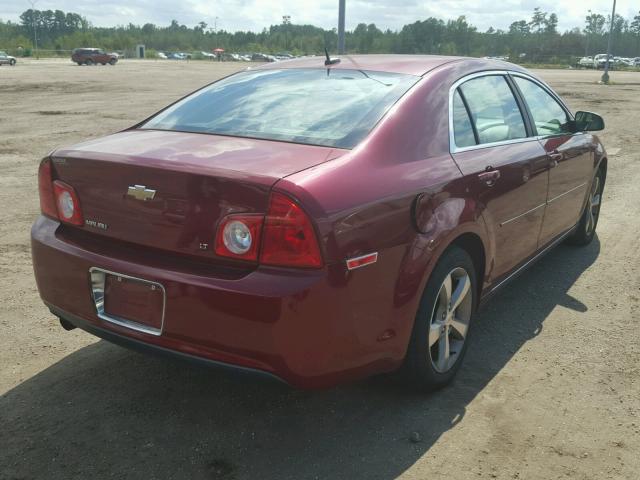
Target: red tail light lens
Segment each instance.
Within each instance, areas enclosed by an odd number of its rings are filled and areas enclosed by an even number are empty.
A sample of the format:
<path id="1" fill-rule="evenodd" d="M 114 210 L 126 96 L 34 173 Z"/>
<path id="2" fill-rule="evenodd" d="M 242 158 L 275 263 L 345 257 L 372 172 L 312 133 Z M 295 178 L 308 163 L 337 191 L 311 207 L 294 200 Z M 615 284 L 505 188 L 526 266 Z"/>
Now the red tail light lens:
<path id="1" fill-rule="evenodd" d="M 53 182 L 53 186 L 57 209 L 59 219 L 67 223 L 80 226 L 84 224 L 83 218 L 78 198 L 73 187 L 61 181 L 57 180 Z"/>
<path id="2" fill-rule="evenodd" d="M 262 225 L 264 219 L 264 215 L 230 215 L 225 218 L 218 227 L 215 244 L 215 253 L 221 256 L 256 261 L 258 257 L 258 250 Z"/>
<path id="3" fill-rule="evenodd" d="M 52 168 L 50 158 L 45 158 L 40 164 L 38 174 L 38 179 L 40 203 L 41 212 L 45 215 L 53 218 L 58 219 L 56 203 L 54 197 L 53 187 Z"/>
<path id="4" fill-rule="evenodd" d="M 263 234 L 263 241 L 260 262 L 264 264 L 283 266 L 318 268 L 322 266 L 322 258 L 314 229 L 308 216 L 292 199 L 280 193 L 274 192 L 271 196 L 268 213 L 265 219 Z"/>

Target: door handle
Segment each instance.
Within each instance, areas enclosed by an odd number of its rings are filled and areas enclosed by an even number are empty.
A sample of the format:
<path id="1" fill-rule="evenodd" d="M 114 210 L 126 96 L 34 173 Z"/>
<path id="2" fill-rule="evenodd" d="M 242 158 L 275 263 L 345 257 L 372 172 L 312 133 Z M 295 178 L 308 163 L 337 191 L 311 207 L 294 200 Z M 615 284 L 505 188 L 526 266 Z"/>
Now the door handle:
<path id="1" fill-rule="evenodd" d="M 550 153 L 549 152 L 548 156 L 550 160 L 549 167 L 552 168 L 556 167 L 558 165 L 559 161 L 563 160 L 564 156 L 564 154 L 557 151 L 555 151 Z"/>
<path id="2" fill-rule="evenodd" d="M 486 171 L 482 173 L 478 174 L 478 178 L 488 186 L 493 186 L 500 177 L 500 171 L 498 170 L 489 170 L 491 171 Z"/>

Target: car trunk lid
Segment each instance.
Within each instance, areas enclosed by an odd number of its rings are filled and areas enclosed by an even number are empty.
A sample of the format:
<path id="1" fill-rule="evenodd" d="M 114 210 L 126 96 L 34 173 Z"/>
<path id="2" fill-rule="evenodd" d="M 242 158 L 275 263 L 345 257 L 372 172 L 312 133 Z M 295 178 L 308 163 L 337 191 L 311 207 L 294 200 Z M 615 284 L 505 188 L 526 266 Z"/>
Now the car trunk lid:
<path id="1" fill-rule="evenodd" d="M 190 133 L 142 130 L 130 130 L 56 151 L 52 156 L 55 177 L 73 186 L 78 196 L 85 222 L 81 229 L 101 236 L 142 246 L 216 260 L 213 248 L 217 223 L 225 216 L 232 213 L 266 213 L 270 189 L 279 179 L 336 157 L 332 148 L 262 140 Z"/>

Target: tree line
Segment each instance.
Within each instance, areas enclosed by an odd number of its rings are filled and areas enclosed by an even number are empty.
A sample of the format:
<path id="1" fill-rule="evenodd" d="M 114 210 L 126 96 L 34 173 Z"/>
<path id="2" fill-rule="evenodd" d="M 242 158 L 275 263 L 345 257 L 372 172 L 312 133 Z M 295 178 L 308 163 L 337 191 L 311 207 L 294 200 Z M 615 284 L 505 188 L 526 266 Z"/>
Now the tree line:
<path id="1" fill-rule="evenodd" d="M 308 54 L 323 53 L 325 46 L 334 51 L 337 44 L 337 32 L 310 25 L 298 25 L 287 22 L 264 29 L 260 32 L 242 31 L 231 32 L 215 29 L 203 21 L 193 27 L 184 26 L 174 19 L 168 26 L 130 24 L 116 27 L 96 27 L 79 14 L 60 11 L 28 9 L 20 15 L 20 22 L 0 21 L 0 48 L 29 55 L 34 48 L 34 30 L 38 35 L 38 49 L 64 52 L 79 47 L 99 47 L 116 51 L 131 51 L 137 43 L 158 51 L 210 51 L 214 48 L 222 48 L 230 52 L 248 52 Z M 564 32 L 558 32 L 558 15 L 535 8 L 530 19 L 515 20 L 507 30 L 490 28 L 482 33 L 464 17 L 446 21 L 432 17 L 409 24 L 397 31 L 379 29 L 375 24 L 358 24 L 354 30 L 346 32 L 346 46 L 349 53 L 410 53 L 476 56 L 508 56 L 513 60 L 527 62 L 562 63 L 572 56 L 589 55 L 605 52 L 611 17 L 589 11 L 585 16 L 584 25 Z M 640 12 L 632 18 L 626 19 L 617 14 L 613 20 L 614 46 L 613 53 L 618 56 L 635 57 L 640 55 Z"/>

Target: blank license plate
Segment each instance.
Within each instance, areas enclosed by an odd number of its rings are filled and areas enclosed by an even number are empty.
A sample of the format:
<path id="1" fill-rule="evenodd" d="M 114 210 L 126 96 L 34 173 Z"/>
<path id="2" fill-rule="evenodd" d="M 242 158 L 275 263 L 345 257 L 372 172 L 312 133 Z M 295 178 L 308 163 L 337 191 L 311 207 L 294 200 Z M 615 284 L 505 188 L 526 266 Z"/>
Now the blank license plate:
<path id="1" fill-rule="evenodd" d="M 111 317 L 117 317 L 156 329 L 161 331 L 164 305 L 164 292 L 156 284 L 113 274 L 106 274 L 104 288 L 104 313 Z"/>

